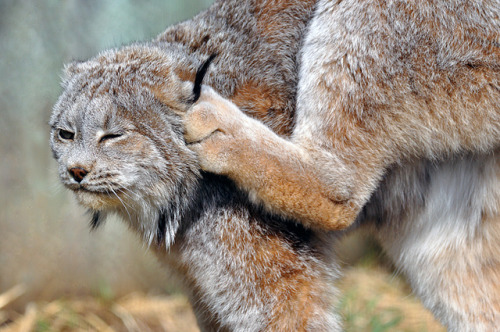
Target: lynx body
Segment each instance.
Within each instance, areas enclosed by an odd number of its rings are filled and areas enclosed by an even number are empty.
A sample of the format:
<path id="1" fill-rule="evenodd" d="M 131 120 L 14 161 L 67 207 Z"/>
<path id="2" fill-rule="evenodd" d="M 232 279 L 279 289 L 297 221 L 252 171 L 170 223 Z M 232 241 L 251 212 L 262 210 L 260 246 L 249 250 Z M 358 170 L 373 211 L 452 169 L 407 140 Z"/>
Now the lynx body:
<path id="1" fill-rule="evenodd" d="M 275 213 L 290 217 L 314 229 L 342 229 L 354 223 L 369 225 L 400 270 L 404 272 L 423 301 L 452 331 L 491 331 L 500 327 L 500 180 L 500 1 L 329 1 L 319 0 L 307 30 L 301 50 L 295 127 L 289 138 L 280 137 L 260 122 L 240 112 L 237 103 L 221 97 L 209 87 L 205 88 L 198 104 L 185 114 L 186 138 L 204 170 L 228 176 L 249 194 L 250 198 Z"/>
<path id="2" fill-rule="evenodd" d="M 70 64 L 65 68 L 64 91 L 55 106 L 51 121 L 51 144 L 63 184 L 73 191 L 78 201 L 92 212 L 92 227 L 98 227 L 108 213 L 118 213 L 136 231 L 164 263 L 174 268 L 184 282 L 200 326 L 205 331 L 341 331 L 340 319 L 335 311 L 336 295 L 334 283 L 340 273 L 333 250 L 336 235 L 317 233 L 252 205 L 244 194 L 225 178 L 200 172 L 196 155 L 186 146 L 181 114 L 191 105 L 195 72 L 210 54 L 217 53 L 219 62 L 225 59 L 229 64 L 213 64 L 205 80 L 225 96 L 232 97 L 243 107 L 281 134 L 290 133 L 293 117 L 297 76 L 296 55 L 313 3 L 299 2 L 281 12 L 265 12 L 274 2 L 260 2 L 262 16 L 254 16 L 257 4 L 252 1 L 220 1 L 207 11 L 168 30 L 155 41 L 106 51 L 88 61 Z M 259 37 L 258 24 L 266 25 L 278 19 L 289 34 L 280 41 Z M 284 60 L 274 64 L 276 55 Z M 301 15 L 289 17 L 295 11 Z M 268 99 L 261 98 L 267 92 Z"/>
<path id="3" fill-rule="evenodd" d="M 483 2 L 484 13 L 472 7 L 475 20 L 465 34 L 455 29 L 465 43 L 454 45 L 475 61 L 462 65 L 452 62 L 454 48 L 441 54 L 425 33 L 405 44 L 389 36 L 394 27 L 401 38 L 418 30 L 420 20 L 408 25 L 416 14 L 439 41 L 461 24 L 448 27 L 445 13 L 456 4 L 442 5 L 438 2 L 390 2 L 391 8 L 375 1 L 320 1 L 233 0 L 219 1 L 197 17 L 168 29 L 154 41 L 104 52 L 87 62 L 68 64 L 63 84 L 64 91 L 55 106 L 51 121 L 51 143 L 62 181 L 93 214 L 92 226 L 97 227 L 107 213 L 118 213 L 166 263 L 175 267 L 185 282 L 202 330 L 269 331 L 297 330 L 330 331 L 342 329 L 334 308 L 336 295 L 334 282 L 339 273 L 333 250 L 336 235 L 323 230 L 341 228 L 353 222 L 370 227 L 428 307 L 452 330 L 488 331 L 499 325 L 499 163 L 494 150 L 498 137 L 498 2 Z M 195 71 L 212 54 L 218 54 L 207 75 L 201 97 L 195 107 L 190 109 Z M 434 65 L 437 53 L 457 71 L 450 77 L 448 67 L 417 67 L 416 59 Z M 468 104 L 463 118 L 449 106 L 449 113 L 429 112 L 441 109 L 447 101 Z M 450 99 L 441 97 L 444 87 L 439 78 L 448 78 Z M 200 163 L 205 170 L 227 175 L 237 183 L 199 170 Z M 443 26 L 433 26 L 435 13 L 441 13 Z M 415 75 L 410 79 L 405 76 L 411 68 Z M 472 27 L 484 32 L 478 38 Z M 447 196 L 445 208 L 439 203 Z"/>

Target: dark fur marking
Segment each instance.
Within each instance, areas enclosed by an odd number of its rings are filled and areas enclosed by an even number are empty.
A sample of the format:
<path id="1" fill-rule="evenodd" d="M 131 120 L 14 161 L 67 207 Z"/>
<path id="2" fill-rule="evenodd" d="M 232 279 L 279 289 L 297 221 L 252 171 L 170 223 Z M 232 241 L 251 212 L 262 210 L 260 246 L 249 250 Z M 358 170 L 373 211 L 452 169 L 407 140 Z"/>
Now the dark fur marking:
<path id="1" fill-rule="evenodd" d="M 159 245 L 165 240 L 166 232 L 166 222 L 167 216 L 164 210 L 160 210 L 157 222 L 157 227 L 156 236 L 157 244 Z"/>
<path id="2" fill-rule="evenodd" d="M 101 213 L 98 211 L 90 211 L 90 212 L 92 215 L 90 223 L 90 226 L 92 231 L 96 229 L 100 226 L 101 222 Z"/>
<path id="3" fill-rule="evenodd" d="M 209 56 L 209 57 L 202 65 L 197 71 L 195 78 L 193 90 L 193 96 L 192 103 L 194 103 L 199 99 L 201 92 L 201 85 L 204 78 L 208 70 L 209 66 L 213 60 L 217 55 L 218 54 L 213 54 Z"/>

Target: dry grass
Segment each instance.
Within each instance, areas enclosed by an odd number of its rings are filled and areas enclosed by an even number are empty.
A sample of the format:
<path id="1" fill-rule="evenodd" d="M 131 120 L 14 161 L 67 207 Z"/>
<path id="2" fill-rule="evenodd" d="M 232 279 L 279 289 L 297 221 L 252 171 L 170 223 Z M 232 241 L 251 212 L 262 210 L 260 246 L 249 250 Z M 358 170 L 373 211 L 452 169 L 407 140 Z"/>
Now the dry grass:
<path id="1" fill-rule="evenodd" d="M 14 312 L 2 312 L 3 326 L 0 331 L 4 332 L 53 331 L 131 331 L 135 332 L 150 331 L 182 331 L 191 332 L 198 331 L 196 320 L 186 299 L 182 296 L 148 296 L 144 294 L 134 293 L 115 301 L 107 301 L 96 298 L 63 299 L 48 303 L 29 304 L 22 316 Z"/>
<path id="2" fill-rule="evenodd" d="M 198 331 L 196 320 L 186 299 L 182 296 L 156 296 L 134 293 L 116 300 L 108 300 L 101 298 L 84 298 L 62 299 L 47 303 L 32 303 L 28 305 L 24 314 L 17 313 L 5 309 L 7 304 L 22 293 L 22 287 L 17 287 L 0 295 L 0 332 L 58 331 Z M 343 295 L 339 307 L 345 321 L 345 330 L 349 332 L 358 331 L 371 331 L 375 332 L 390 331 L 441 331 L 445 330 L 420 303 L 417 299 L 412 296 L 406 283 L 398 277 L 394 277 L 389 269 L 373 264 L 362 264 L 347 270 L 339 285 Z"/>
<path id="3" fill-rule="evenodd" d="M 372 331 L 376 332 L 389 331 L 426 331 L 430 332 L 445 331 L 444 327 L 436 321 L 432 314 L 422 306 L 421 302 L 411 294 L 411 290 L 404 280 L 399 277 L 395 276 L 386 269 L 376 266 L 363 267 L 360 266 L 347 270 L 339 286 L 342 291 L 343 296 L 339 306 L 344 318 L 344 327 L 347 332 L 362 331 Z"/>

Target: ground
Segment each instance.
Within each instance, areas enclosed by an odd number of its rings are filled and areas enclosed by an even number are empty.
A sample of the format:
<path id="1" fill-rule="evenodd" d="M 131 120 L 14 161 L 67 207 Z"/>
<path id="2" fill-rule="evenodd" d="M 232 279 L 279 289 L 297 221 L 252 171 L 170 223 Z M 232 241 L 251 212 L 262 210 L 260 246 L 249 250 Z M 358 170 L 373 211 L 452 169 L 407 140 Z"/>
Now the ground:
<path id="1" fill-rule="evenodd" d="M 93 297 L 59 299 L 48 303 L 30 303 L 23 314 L 6 309 L 9 301 L 19 293 L 19 288 L 0 294 L 0 332 L 13 331 L 17 332 L 72 331 L 132 331 L 136 332 L 159 331 L 173 332 L 181 331 L 190 332 L 199 331 L 188 301 L 183 295 L 157 295 L 133 293 L 119 299 L 109 299 L 101 296 Z M 382 264 L 378 258 L 366 257 L 347 269 L 339 285 L 343 295 L 338 307 L 344 318 L 346 332 L 418 331 L 446 331 L 411 293 L 410 289 L 402 278 L 395 275 L 390 266 Z"/>

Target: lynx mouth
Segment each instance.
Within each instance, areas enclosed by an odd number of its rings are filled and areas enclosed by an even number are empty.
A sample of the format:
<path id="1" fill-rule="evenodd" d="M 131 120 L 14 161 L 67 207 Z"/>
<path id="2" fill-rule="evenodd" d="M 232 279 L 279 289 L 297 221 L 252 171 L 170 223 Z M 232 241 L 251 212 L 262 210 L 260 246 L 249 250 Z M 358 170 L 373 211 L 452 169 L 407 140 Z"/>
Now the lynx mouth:
<path id="1" fill-rule="evenodd" d="M 109 190 L 104 190 L 100 189 L 100 190 L 86 188 L 86 187 L 81 186 L 77 188 L 72 188 L 73 191 L 78 192 L 84 192 L 91 193 L 97 195 L 102 195 L 106 196 L 106 195 L 110 196 L 113 195 L 113 192 Z"/>
<path id="2" fill-rule="evenodd" d="M 106 210 L 115 208 L 125 205 L 124 200 L 123 189 L 120 190 L 116 189 L 110 190 L 99 189 L 97 190 L 82 186 L 75 188 L 70 188 L 74 193 L 79 203 L 84 206 L 93 210 Z"/>
<path id="3" fill-rule="evenodd" d="M 110 196 L 114 196 L 118 195 L 119 196 L 127 190 L 123 187 L 118 187 L 106 186 L 106 187 L 91 185 L 83 183 L 71 183 L 66 185 L 66 187 L 74 192 L 83 192 L 97 195 Z"/>

